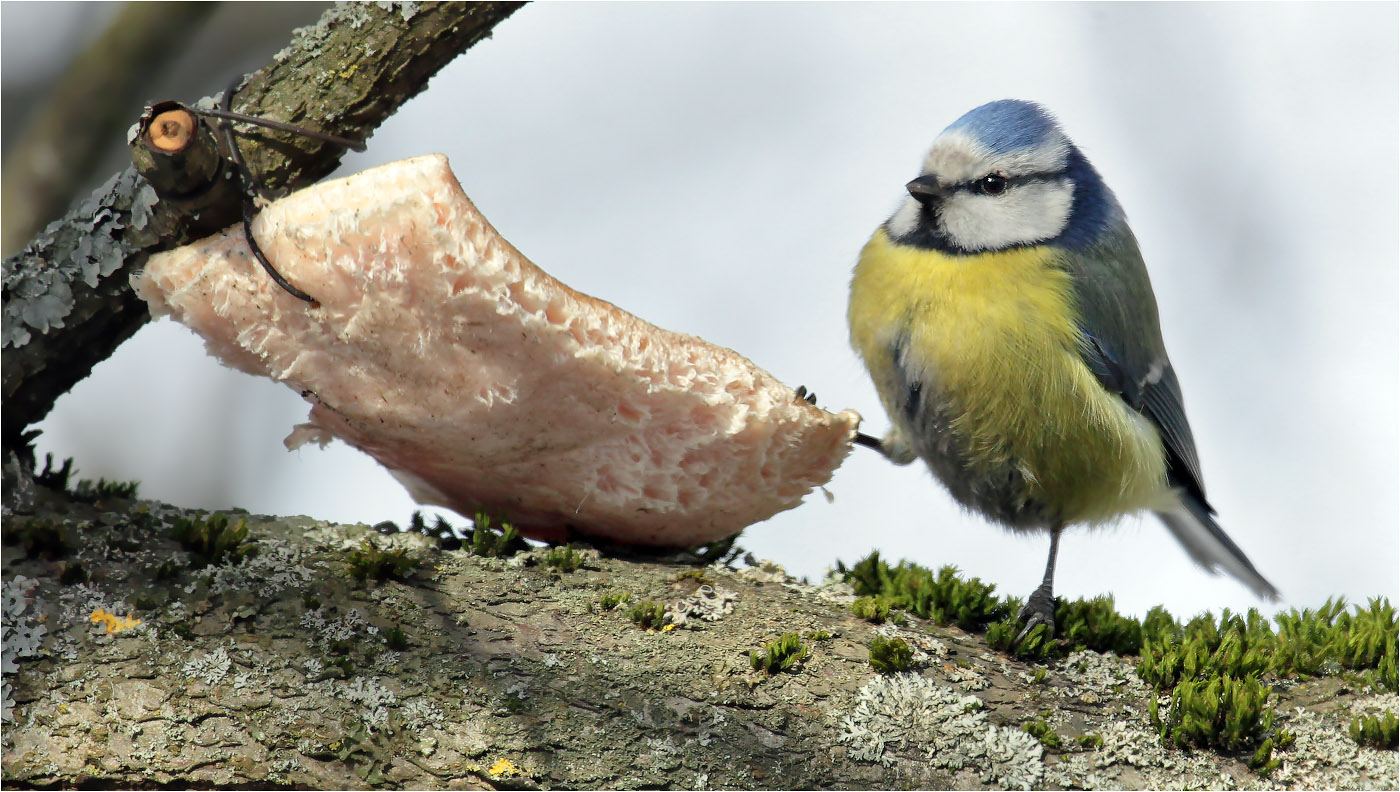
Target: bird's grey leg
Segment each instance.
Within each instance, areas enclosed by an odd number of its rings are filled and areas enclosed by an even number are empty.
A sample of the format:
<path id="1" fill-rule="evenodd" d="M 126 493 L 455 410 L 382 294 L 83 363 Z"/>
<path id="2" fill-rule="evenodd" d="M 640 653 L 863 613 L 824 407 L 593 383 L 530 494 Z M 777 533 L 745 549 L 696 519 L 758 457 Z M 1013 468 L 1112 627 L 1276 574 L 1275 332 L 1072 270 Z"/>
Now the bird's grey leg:
<path id="1" fill-rule="evenodd" d="M 853 442 L 858 445 L 862 445 L 872 449 L 892 459 L 898 464 L 904 464 L 908 463 L 891 456 L 891 452 L 883 441 L 879 439 L 861 432 L 856 432 Z M 814 406 L 817 404 L 815 392 L 810 391 L 804 386 L 800 386 L 795 390 L 797 401 L 803 401 Z"/>
<path id="2" fill-rule="evenodd" d="M 853 442 L 856 444 L 865 446 L 879 452 L 883 455 L 885 451 L 881 440 L 872 436 L 863 433 L 857 432 Z"/>
<path id="3" fill-rule="evenodd" d="M 1063 525 L 1056 525 L 1051 528 L 1051 543 L 1046 568 L 1042 582 L 1018 613 L 1018 620 L 1024 622 L 1025 626 L 1016 638 L 1018 642 L 1025 638 L 1036 625 L 1045 624 L 1049 629 L 1049 633 L 1053 635 L 1055 627 L 1054 613 L 1055 609 L 1055 599 L 1053 593 L 1053 579 L 1060 536 L 1063 530 Z"/>

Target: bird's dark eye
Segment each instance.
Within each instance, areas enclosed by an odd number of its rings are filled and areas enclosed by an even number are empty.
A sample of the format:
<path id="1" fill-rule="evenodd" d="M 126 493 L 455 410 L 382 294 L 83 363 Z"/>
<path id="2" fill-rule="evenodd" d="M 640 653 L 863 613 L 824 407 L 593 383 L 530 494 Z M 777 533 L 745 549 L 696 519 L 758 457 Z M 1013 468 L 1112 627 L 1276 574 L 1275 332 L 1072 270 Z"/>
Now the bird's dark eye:
<path id="1" fill-rule="evenodd" d="M 1007 177 L 1001 174 L 993 173 L 986 176 L 979 180 L 976 185 L 979 191 L 984 194 L 992 196 L 996 196 L 1004 193 L 1008 185 L 1008 181 Z"/>

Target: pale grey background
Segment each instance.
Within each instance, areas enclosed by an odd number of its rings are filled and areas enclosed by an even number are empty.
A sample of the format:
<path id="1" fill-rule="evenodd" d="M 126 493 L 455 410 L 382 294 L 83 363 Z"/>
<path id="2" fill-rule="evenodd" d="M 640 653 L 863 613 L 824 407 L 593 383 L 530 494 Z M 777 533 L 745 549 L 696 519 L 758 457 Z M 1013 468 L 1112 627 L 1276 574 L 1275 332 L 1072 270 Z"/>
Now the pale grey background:
<path id="1" fill-rule="evenodd" d="M 1180 373 L 1212 500 L 1230 534 L 1295 607 L 1316 607 L 1329 595 L 1396 597 L 1400 525 L 1397 440 L 1397 238 L 1400 118 L 1396 4 L 858 4 L 667 4 L 542 4 L 525 8 L 448 69 L 374 136 L 367 154 L 347 157 L 344 173 L 428 151 L 447 152 L 468 193 L 513 244 L 561 280 L 659 324 L 735 348 L 788 383 L 815 389 L 825 407 L 859 409 L 876 435 L 888 424 L 846 337 L 844 314 L 850 266 L 869 233 L 894 208 L 933 136 L 967 109 L 994 98 L 1029 98 L 1052 107 L 1125 204 L 1152 273 L 1169 349 Z M 162 321 L 144 329 L 63 400 L 43 428 L 40 450 L 76 456 L 83 475 L 141 479 L 144 495 L 182 504 L 365 522 L 406 519 L 415 504 L 375 462 L 344 445 L 287 453 L 280 442 L 307 407 L 287 388 L 220 368 L 183 327 Z M 858 448 L 822 495 L 745 532 L 740 544 L 815 580 L 837 557 L 852 562 L 872 550 L 929 565 L 953 565 L 1023 596 L 1039 580 L 1047 541 L 1017 538 L 962 512 L 922 467 L 897 468 Z M 1155 521 L 1130 519 L 1114 530 L 1071 533 L 1062 547 L 1057 584 L 1065 597 L 1113 592 L 1123 610 L 1137 614 L 1160 602 L 1179 615 L 1259 604 L 1236 582 L 1200 573 Z M 42 73 L 43 36 L 63 36 L 61 6 L 4 6 L 4 79 Z M 269 39 L 249 67 L 286 42 L 288 22 L 269 18 Z M 188 100 L 223 88 L 227 71 L 181 89 Z M 245 4 L 245 18 L 273 10 Z"/>

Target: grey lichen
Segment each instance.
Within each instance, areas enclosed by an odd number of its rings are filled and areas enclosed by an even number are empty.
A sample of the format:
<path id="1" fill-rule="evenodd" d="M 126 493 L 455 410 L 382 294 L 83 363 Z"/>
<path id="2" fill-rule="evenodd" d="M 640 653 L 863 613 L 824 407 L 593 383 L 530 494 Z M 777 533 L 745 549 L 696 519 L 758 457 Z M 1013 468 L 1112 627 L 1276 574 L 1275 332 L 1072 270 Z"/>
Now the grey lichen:
<path id="1" fill-rule="evenodd" d="M 364 641 L 370 636 L 377 635 L 380 629 L 368 623 L 358 610 L 354 608 L 342 615 L 327 617 L 328 611 L 326 605 L 303 613 L 301 620 L 301 626 L 311 631 L 311 641 L 313 645 L 327 651 L 339 649 L 351 643 Z"/>
<path id="2" fill-rule="evenodd" d="M 1045 772 L 1040 742 L 1023 731 L 989 724 L 982 701 L 914 673 L 875 677 L 858 691 L 854 708 L 841 720 L 838 741 L 850 746 L 849 758 L 891 766 L 904 761 L 912 772 L 919 772 L 919 760 L 909 761 L 910 753 L 921 758 L 925 769 L 940 768 L 956 772 L 966 769 L 975 772 L 979 781 L 1007 788 L 1026 789 L 1038 786 Z"/>
<path id="3" fill-rule="evenodd" d="M 185 676 L 190 679 L 200 681 L 206 685 L 213 686 L 219 684 L 228 673 L 232 665 L 232 661 L 226 650 L 221 646 L 210 652 L 198 655 L 186 661 L 182 669 Z"/>
<path id="4" fill-rule="evenodd" d="M 718 621 L 732 612 L 737 598 L 736 593 L 726 588 L 703 584 L 689 597 L 672 602 L 667 605 L 667 612 L 672 622 L 678 626 L 699 626 L 692 621 L 709 622 Z"/>
<path id="5" fill-rule="evenodd" d="M 130 225 L 141 229 L 147 225 L 154 195 L 131 167 L 110 178 L 66 216 L 52 223 L 36 236 L 24 251 L 4 261 L 3 283 L 6 299 L 3 311 L 3 347 L 23 347 L 31 338 L 31 330 L 46 334 L 50 329 L 61 328 L 74 307 L 72 284 L 79 280 L 95 288 L 100 279 L 112 274 L 122 266 L 130 249 L 121 232 Z"/>
<path id="6" fill-rule="evenodd" d="M 12 721 L 14 704 L 10 676 L 19 671 L 18 659 L 38 656 L 47 627 L 36 622 L 35 618 L 38 612 L 33 595 L 38 586 L 38 581 L 22 576 L 16 576 L 3 585 L 3 658 L 0 663 L 3 673 L 3 722 L 8 723 Z"/>
<path id="7" fill-rule="evenodd" d="M 390 708 L 398 703 L 398 697 L 378 679 L 361 677 L 349 682 L 332 682 L 335 697 L 359 705 L 357 716 L 369 732 L 390 730 Z"/>
<path id="8" fill-rule="evenodd" d="M 1345 722 L 1340 717 L 1350 717 L 1350 713 L 1337 713 L 1336 717 L 1324 716 L 1299 707 L 1289 712 L 1281 713 L 1280 724 L 1294 735 L 1295 741 L 1291 748 L 1278 754 L 1283 763 L 1272 775 L 1273 780 L 1282 786 L 1293 788 L 1390 788 L 1393 784 L 1396 771 L 1396 758 L 1393 752 L 1358 746 L 1347 734 Z M 1387 694 L 1391 707 L 1395 707 L 1394 694 Z"/>
<path id="9" fill-rule="evenodd" d="M 301 551 L 288 543 L 269 538 L 257 541 L 258 553 L 244 559 L 239 563 L 226 562 L 210 569 L 210 594 L 223 594 L 245 590 L 256 591 L 258 597 L 269 598 L 287 589 L 303 590 L 313 579 L 313 571 L 301 564 Z"/>

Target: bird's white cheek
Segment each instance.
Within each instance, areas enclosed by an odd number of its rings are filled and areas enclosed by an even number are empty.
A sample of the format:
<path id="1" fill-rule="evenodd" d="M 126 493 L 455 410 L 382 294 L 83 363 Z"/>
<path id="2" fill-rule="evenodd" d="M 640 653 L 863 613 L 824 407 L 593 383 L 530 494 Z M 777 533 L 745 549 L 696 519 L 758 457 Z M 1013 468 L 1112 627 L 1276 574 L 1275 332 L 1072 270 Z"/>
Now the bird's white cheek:
<path id="1" fill-rule="evenodd" d="M 1067 182 L 1035 182 L 1015 187 L 998 197 L 965 193 L 951 197 L 940 214 L 943 231 L 959 247 L 969 250 L 994 250 L 1017 244 L 1026 244 L 1051 239 L 1060 234 L 1068 223 L 1073 197 L 1073 187 Z"/>
<path id="2" fill-rule="evenodd" d="M 891 235 L 897 238 L 902 237 L 914 231 L 920 221 L 920 204 L 911 197 L 906 197 L 894 214 L 887 222 L 887 227 Z"/>

